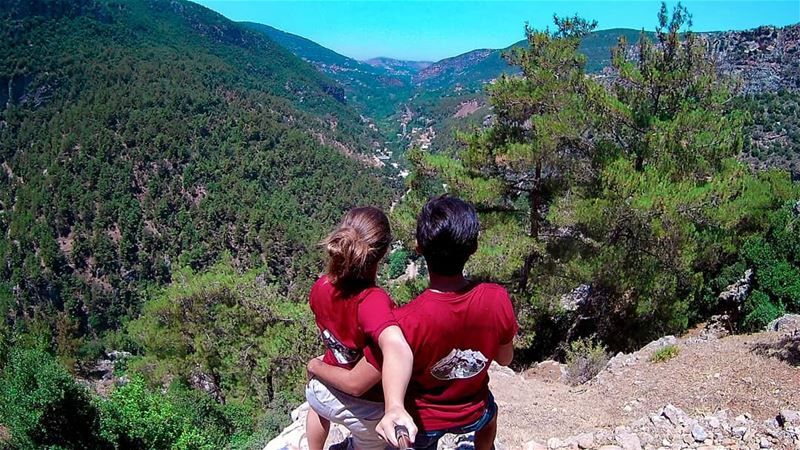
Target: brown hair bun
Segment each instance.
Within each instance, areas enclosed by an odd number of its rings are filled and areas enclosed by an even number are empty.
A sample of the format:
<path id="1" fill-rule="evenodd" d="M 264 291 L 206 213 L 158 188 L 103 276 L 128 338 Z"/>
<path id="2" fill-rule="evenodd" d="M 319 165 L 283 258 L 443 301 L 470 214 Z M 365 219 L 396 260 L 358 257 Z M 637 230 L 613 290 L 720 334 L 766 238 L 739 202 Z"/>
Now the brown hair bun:
<path id="1" fill-rule="evenodd" d="M 360 207 L 349 210 L 338 227 L 323 240 L 321 244 L 325 250 L 328 257 L 326 273 L 331 283 L 337 285 L 349 282 L 357 282 L 372 281 L 378 263 L 388 250 L 392 240 L 388 218 L 380 209 L 372 207 Z"/>

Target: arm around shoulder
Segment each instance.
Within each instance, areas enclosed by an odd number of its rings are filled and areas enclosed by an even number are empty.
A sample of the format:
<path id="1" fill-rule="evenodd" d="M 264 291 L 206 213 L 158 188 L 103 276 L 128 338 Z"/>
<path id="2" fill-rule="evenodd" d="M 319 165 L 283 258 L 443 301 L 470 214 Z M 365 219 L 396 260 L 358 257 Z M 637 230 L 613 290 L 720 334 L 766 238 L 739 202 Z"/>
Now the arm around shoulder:
<path id="1" fill-rule="evenodd" d="M 385 328 L 379 338 L 379 345 L 383 354 L 382 378 L 385 401 L 385 415 L 376 427 L 376 431 L 390 444 L 397 448 L 398 444 L 395 432 L 396 427 L 402 426 L 408 430 L 412 442 L 417 434 L 417 428 L 411 417 L 405 409 L 404 402 L 407 386 L 410 380 L 413 367 L 413 354 L 400 328 L 396 325 Z"/>

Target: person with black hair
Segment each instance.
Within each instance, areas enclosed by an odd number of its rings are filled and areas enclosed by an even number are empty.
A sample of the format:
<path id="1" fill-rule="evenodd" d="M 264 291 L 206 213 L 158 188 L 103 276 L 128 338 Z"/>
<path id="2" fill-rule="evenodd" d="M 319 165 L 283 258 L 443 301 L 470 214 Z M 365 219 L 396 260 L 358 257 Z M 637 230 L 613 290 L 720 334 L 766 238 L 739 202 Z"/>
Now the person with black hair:
<path id="1" fill-rule="evenodd" d="M 446 195 L 429 200 L 418 217 L 416 230 L 417 250 L 426 259 L 430 280 L 429 287 L 409 304 L 394 310 L 393 314 L 413 353 L 413 367 L 404 405 L 420 431 L 411 435 L 416 449 L 435 449 L 440 438 L 447 433 L 461 434 L 475 431 L 475 446 L 477 450 L 491 449 L 495 438 L 497 409 L 488 386 L 488 369 L 492 361 L 508 366 L 513 358 L 513 339 L 519 329 L 508 293 L 498 284 L 470 282 L 463 274 L 464 267 L 470 256 L 477 250 L 480 225 L 475 209 L 469 204 L 455 197 Z M 370 383 L 369 377 L 354 377 L 350 371 L 319 362 L 311 371 L 322 380 L 340 385 L 358 386 L 360 382 Z M 399 423 L 396 416 L 387 415 L 377 424 L 376 431 L 390 443 L 396 446 L 395 428 Z"/>

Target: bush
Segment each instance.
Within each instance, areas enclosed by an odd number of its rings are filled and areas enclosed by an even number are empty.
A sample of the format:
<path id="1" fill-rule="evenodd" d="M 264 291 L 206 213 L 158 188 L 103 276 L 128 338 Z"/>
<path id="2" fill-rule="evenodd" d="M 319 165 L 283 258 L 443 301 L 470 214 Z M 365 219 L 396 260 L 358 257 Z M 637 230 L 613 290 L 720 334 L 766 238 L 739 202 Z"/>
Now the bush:
<path id="1" fill-rule="evenodd" d="M 388 259 L 388 275 L 389 279 L 396 279 L 405 273 L 410 253 L 406 250 L 402 248 L 389 254 Z"/>
<path id="2" fill-rule="evenodd" d="M 388 286 L 390 296 L 397 304 L 402 305 L 408 303 L 422 293 L 428 286 L 428 278 L 420 275 L 415 278 L 410 280 L 406 280 L 400 283 L 393 283 Z"/>
<path id="3" fill-rule="evenodd" d="M 140 371 L 154 384 L 165 384 L 176 377 L 187 379 L 198 370 L 213 377 L 225 401 L 249 401 L 265 409 L 280 394 L 285 394 L 288 402 L 301 402 L 306 361 L 321 352 L 313 317 L 306 303 L 294 303 L 281 294 L 278 287 L 259 280 L 254 272 L 240 274 L 228 264 L 223 263 L 204 273 L 195 273 L 188 269 L 175 273 L 171 284 L 145 303 L 140 317 L 130 322 L 128 329 L 131 339 L 143 349 L 144 357 L 128 362 L 130 372 Z"/>
<path id="4" fill-rule="evenodd" d="M 134 449 L 168 448 L 177 449 L 214 449 L 224 447 L 230 433 L 234 428 L 222 410 L 222 406 L 218 405 L 205 393 L 190 389 L 180 383 L 174 383 L 165 394 L 149 389 L 141 376 L 135 376 L 131 382 L 115 390 L 108 401 L 103 403 L 102 412 L 102 434 L 119 448 Z"/>
<path id="5" fill-rule="evenodd" d="M 745 316 L 742 322 L 743 331 L 759 331 L 764 329 L 770 322 L 784 314 L 785 310 L 782 304 L 776 304 L 772 302 L 767 294 L 759 290 L 754 290 L 747 298 L 745 302 Z"/>
<path id="6" fill-rule="evenodd" d="M 679 354 L 680 350 L 678 346 L 674 344 L 672 344 L 663 347 L 653 352 L 649 360 L 654 363 L 663 362 L 667 361 L 675 357 Z"/>
<path id="7" fill-rule="evenodd" d="M 570 348 L 566 353 L 566 363 L 567 367 L 566 378 L 567 382 L 572 385 L 578 385 L 586 382 L 590 380 L 606 367 L 609 357 L 605 346 L 591 338 L 581 338 L 571 343 Z"/>
<path id="8" fill-rule="evenodd" d="M 61 448 L 90 448 L 97 449 L 110 448 L 110 444 L 98 435 L 96 431 L 100 428 L 98 411 L 88 392 L 76 383 L 63 367 L 58 364 L 53 356 L 40 350 L 16 348 L 10 352 L 8 362 L 0 379 L 0 423 L 4 424 L 11 436 L 10 447 L 18 449 L 30 449 L 57 446 Z"/>

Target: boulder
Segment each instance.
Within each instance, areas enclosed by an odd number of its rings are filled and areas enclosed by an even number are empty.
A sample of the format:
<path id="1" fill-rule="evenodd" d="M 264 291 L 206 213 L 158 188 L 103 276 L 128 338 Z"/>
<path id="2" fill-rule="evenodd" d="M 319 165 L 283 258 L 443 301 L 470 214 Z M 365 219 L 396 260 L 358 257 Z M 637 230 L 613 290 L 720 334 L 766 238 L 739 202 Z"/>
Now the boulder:
<path id="1" fill-rule="evenodd" d="M 196 389 L 202 390 L 212 396 L 216 401 L 220 403 L 224 401 L 224 397 L 217 381 L 215 377 L 201 370 L 201 369 L 198 365 L 190 374 L 187 381 L 188 381 L 190 385 Z"/>
<path id="2" fill-rule="evenodd" d="M 718 315 L 713 315 L 706 324 L 700 334 L 700 340 L 708 340 L 717 339 L 730 335 L 733 329 L 733 322 L 731 318 L 728 314 L 722 314 Z"/>
<path id="3" fill-rule="evenodd" d="M 641 442 L 639 438 L 636 434 L 628 432 L 620 432 L 615 435 L 615 439 L 622 448 L 624 450 L 641 450 L 642 448 Z"/>
<path id="4" fill-rule="evenodd" d="M 685 412 L 671 404 L 669 404 L 664 407 L 662 411 L 662 415 L 668 419 L 674 426 L 678 426 L 682 425 L 686 421 L 688 417 Z"/>
<path id="5" fill-rule="evenodd" d="M 264 448 L 264 450 L 308 450 L 305 433 L 305 422 L 309 407 L 308 403 L 304 403 L 291 412 L 292 424 L 287 427 L 276 437 L 269 442 Z M 326 443 L 326 447 L 343 441 L 351 434 L 346 428 L 338 424 L 331 424 L 331 426 Z"/>
<path id="6" fill-rule="evenodd" d="M 766 331 L 789 332 L 793 332 L 800 331 L 800 315 L 796 314 L 787 314 L 783 316 L 774 320 L 767 325 Z"/>
<path id="7" fill-rule="evenodd" d="M 561 296 L 560 301 L 560 306 L 566 311 L 575 311 L 585 303 L 589 297 L 592 290 L 590 285 L 586 284 L 581 284 L 568 293 Z"/>
<path id="8" fill-rule="evenodd" d="M 564 442 L 559 439 L 554 437 L 547 440 L 547 447 L 552 450 L 567 446 Z"/>
<path id="9" fill-rule="evenodd" d="M 721 302 L 731 304 L 738 305 L 742 303 L 745 299 L 750 290 L 752 283 L 753 273 L 753 269 L 747 269 L 744 274 L 743 277 L 728 286 L 719 294 L 718 298 Z"/>
<path id="10" fill-rule="evenodd" d="M 595 445 L 595 438 L 593 433 L 583 433 L 575 437 L 575 441 L 580 449 L 592 449 Z"/>

